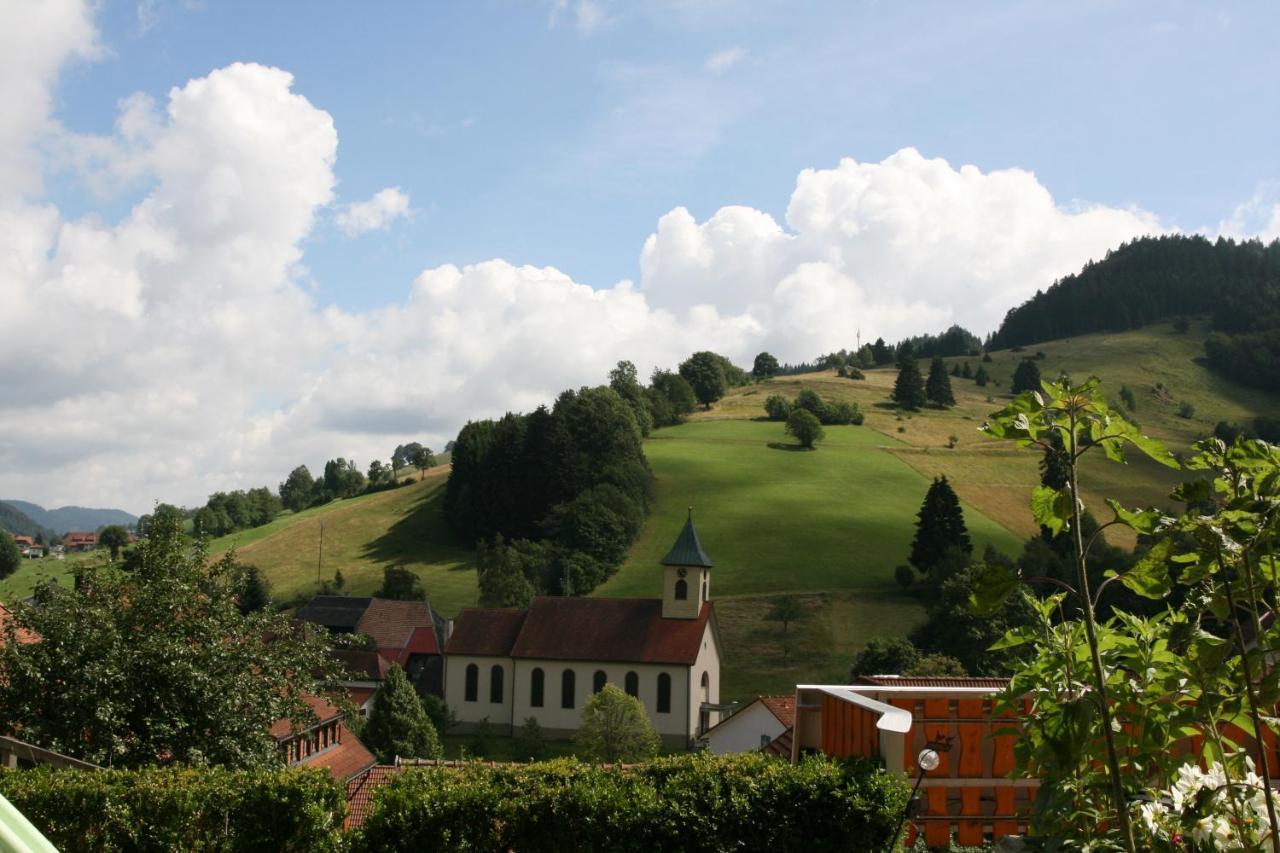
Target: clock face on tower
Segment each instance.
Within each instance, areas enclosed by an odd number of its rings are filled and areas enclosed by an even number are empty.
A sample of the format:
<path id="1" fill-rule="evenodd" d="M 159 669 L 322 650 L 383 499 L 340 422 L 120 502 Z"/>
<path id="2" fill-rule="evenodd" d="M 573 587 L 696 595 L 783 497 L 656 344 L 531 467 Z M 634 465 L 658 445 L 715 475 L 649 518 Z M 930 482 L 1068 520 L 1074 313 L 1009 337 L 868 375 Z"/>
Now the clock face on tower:
<path id="1" fill-rule="evenodd" d="M 678 578 L 684 578 L 687 574 L 687 570 L 684 568 L 678 568 L 677 572 Z"/>

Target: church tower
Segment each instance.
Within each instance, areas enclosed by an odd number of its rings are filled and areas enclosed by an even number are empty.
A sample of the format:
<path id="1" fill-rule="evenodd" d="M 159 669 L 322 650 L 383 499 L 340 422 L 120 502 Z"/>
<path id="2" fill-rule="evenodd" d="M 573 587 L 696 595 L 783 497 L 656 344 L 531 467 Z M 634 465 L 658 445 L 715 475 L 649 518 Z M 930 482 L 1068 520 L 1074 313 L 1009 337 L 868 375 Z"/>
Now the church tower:
<path id="1" fill-rule="evenodd" d="M 664 567 L 664 582 L 662 612 L 663 618 L 686 619 L 697 619 L 705 602 L 709 600 L 710 570 L 713 564 L 702 547 L 692 521 L 692 508 L 690 508 L 687 521 L 671 549 L 661 562 Z"/>

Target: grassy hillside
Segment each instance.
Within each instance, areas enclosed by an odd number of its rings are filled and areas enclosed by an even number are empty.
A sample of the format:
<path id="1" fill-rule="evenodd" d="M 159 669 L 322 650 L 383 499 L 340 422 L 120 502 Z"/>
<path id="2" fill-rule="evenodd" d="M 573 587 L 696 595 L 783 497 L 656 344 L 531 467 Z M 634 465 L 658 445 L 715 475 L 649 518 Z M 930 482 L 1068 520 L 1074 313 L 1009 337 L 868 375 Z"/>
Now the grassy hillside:
<path id="1" fill-rule="evenodd" d="M 683 506 L 693 505 L 699 534 L 716 564 L 712 589 L 716 596 L 845 589 L 894 590 L 892 568 L 905 561 L 914 531 L 913 523 L 930 481 L 891 451 L 905 447 L 897 440 L 865 427 L 828 427 L 826 440 L 814 451 L 799 451 L 779 423 L 738 420 L 702 420 L 655 432 L 645 449 L 656 478 L 657 508 L 621 570 L 597 591 L 597 595 L 659 596 L 662 578 L 658 563 L 676 537 L 684 520 Z M 966 507 L 966 520 L 978 549 L 990 542 L 1007 551 L 1017 546 L 1019 538 L 972 507 Z"/>

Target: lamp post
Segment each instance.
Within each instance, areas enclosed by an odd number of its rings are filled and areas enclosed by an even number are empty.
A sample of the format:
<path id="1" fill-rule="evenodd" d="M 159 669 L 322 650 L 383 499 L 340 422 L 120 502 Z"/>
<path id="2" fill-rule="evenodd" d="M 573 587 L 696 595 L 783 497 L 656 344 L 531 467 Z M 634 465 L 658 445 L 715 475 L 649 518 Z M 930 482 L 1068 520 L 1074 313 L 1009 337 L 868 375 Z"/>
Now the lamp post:
<path id="1" fill-rule="evenodd" d="M 924 749 L 918 753 L 916 762 L 919 772 L 910 797 L 902 812 L 899 822 L 889 842 L 887 853 L 891 853 L 894 849 L 908 814 L 913 812 L 917 793 L 926 774 L 938 768 L 941 762 L 940 752 L 949 751 L 950 745 L 949 737 L 945 742 L 929 742 Z"/>

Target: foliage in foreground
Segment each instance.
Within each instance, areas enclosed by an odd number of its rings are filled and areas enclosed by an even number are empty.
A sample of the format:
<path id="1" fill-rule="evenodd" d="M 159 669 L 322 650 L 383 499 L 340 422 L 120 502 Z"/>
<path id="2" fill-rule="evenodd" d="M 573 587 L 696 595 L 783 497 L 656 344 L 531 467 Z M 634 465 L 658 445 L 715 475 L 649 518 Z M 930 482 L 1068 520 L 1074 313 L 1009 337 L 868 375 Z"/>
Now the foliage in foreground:
<path id="1" fill-rule="evenodd" d="M 902 780 L 864 764 L 842 765 L 811 757 L 796 765 L 755 753 L 735 756 L 685 755 L 624 769 L 583 764 L 568 759 L 524 766 L 444 768 L 412 768 L 396 777 L 377 793 L 372 812 L 352 844 L 355 851 L 412 851 L 423 850 L 553 852 L 572 850 L 648 851 L 659 850 L 716 851 L 794 849 L 800 838 L 811 851 L 877 850 L 886 846 L 908 794 Z"/>
<path id="2" fill-rule="evenodd" d="M 203 541 L 191 542 L 182 533 L 178 516 L 157 513 L 148 538 L 139 545 L 130 571 L 115 567 L 81 568 L 74 590 L 52 585 L 39 587 L 33 604 L 14 603 L 13 618 L 0 637 L 0 701 L 4 725 L 31 743 L 102 765 L 129 767 L 165 762 L 224 765 L 243 768 L 275 766 L 279 759 L 269 728 L 281 718 L 304 720 L 312 715 L 302 697 L 318 690 L 313 673 L 332 673 L 334 666 L 319 630 L 265 609 L 242 614 L 238 599 L 244 579 L 231 554 L 210 565 Z M 19 628 L 41 637 L 40 642 L 16 643 Z"/>
<path id="3" fill-rule="evenodd" d="M 41 769 L 0 772 L 0 792 L 60 850 L 143 851 L 338 851 L 346 798 L 341 786 L 323 770 L 232 771 L 220 768 L 79 771 Z"/>
<path id="4" fill-rule="evenodd" d="M 607 683 L 589 699 L 584 708 L 582 719 L 575 741 L 583 755 L 602 762 L 633 762 L 652 758 L 659 749 L 660 739 L 640 700 L 627 694 L 615 685 Z"/>

